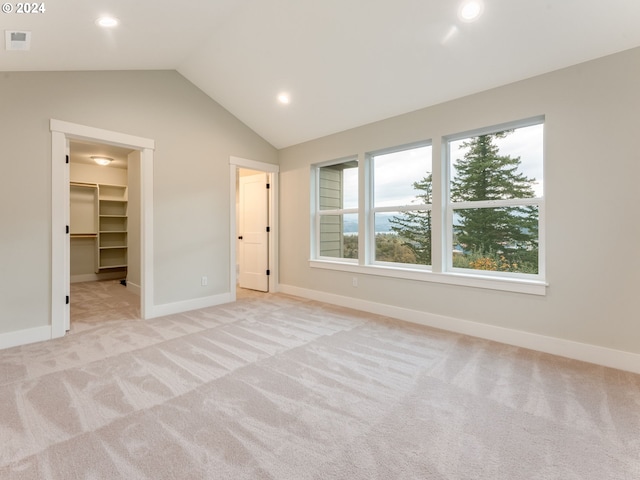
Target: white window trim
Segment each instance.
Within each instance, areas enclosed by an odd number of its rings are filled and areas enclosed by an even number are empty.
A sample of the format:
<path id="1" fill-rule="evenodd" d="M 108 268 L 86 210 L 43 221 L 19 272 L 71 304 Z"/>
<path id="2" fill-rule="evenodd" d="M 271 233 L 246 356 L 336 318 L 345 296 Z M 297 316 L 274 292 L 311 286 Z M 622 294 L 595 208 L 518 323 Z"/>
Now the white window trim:
<path id="1" fill-rule="evenodd" d="M 367 167 L 365 180 L 369 190 L 369 194 L 366 199 L 365 206 L 365 214 L 368 221 L 367 236 L 365 240 L 367 241 L 367 255 L 366 262 L 362 265 L 367 265 L 378 266 L 382 268 L 387 268 L 414 271 L 431 271 L 432 265 L 411 264 L 396 262 L 386 262 L 376 260 L 376 246 L 375 217 L 376 213 L 412 212 L 423 211 L 429 211 L 433 212 L 433 204 L 413 204 L 385 206 L 375 207 L 375 157 L 390 154 L 406 151 L 419 148 L 431 147 L 432 163 L 433 165 L 433 145 L 431 140 L 426 140 L 394 147 L 387 148 L 370 152 L 365 155 L 365 164 Z"/>
<path id="2" fill-rule="evenodd" d="M 379 264 L 369 265 L 360 265 L 343 261 L 319 259 L 310 259 L 309 263 L 310 267 L 315 268 L 338 271 L 357 274 L 396 278 L 440 284 L 453 285 L 511 292 L 538 295 L 546 295 L 547 283 L 543 281 L 518 278 L 495 277 L 491 276 L 457 272 L 435 272 L 417 267 L 410 267 L 405 264 L 398 264 L 402 266 L 391 266 Z"/>
<path id="3" fill-rule="evenodd" d="M 510 282 L 524 282 L 547 285 L 545 280 L 546 276 L 545 263 L 546 254 L 545 245 L 545 206 L 544 195 L 539 197 L 478 201 L 454 202 L 450 200 L 451 171 L 450 142 L 482 135 L 486 135 L 501 131 L 528 127 L 541 124 L 544 126 L 545 116 L 538 116 L 527 119 L 469 131 L 443 137 L 441 141 L 443 155 L 442 160 L 443 173 L 442 177 L 445 206 L 442 233 L 442 250 L 445 257 L 443 264 L 443 273 L 492 279 L 498 279 Z M 496 272 L 453 268 L 453 210 L 465 209 L 508 207 L 514 206 L 538 206 L 538 274 L 520 274 L 509 272 Z M 546 289 L 540 295 L 546 295 Z"/>
<path id="4" fill-rule="evenodd" d="M 358 263 L 358 259 L 326 257 L 320 255 L 320 243 L 319 239 L 320 233 L 320 221 L 322 216 L 329 215 L 336 215 L 355 214 L 359 216 L 360 207 L 336 209 L 330 209 L 320 210 L 318 206 L 318 195 L 320 191 L 320 177 L 319 172 L 320 168 L 344 163 L 352 161 L 358 162 L 358 167 L 360 170 L 360 163 L 357 155 L 351 155 L 342 158 L 312 165 L 311 176 L 311 182 L 313 194 L 311 200 L 311 253 L 312 257 L 319 260 L 334 261 L 338 261 L 345 264 Z M 360 177 L 358 183 L 360 186 Z M 359 223 L 359 232 L 360 230 L 360 221 Z"/>
<path id="5" fill-rule="evenodd" d="M 445 270 L 457 274 L 465 274 L 471 270 L 453 267 L 453 245 L 451 240 L 453 233 L 453 211 L 459 209 L 482 208 L 510 207 L 511 206 L 534 206 L 538 207 L 538 222 L 539 226 L 538 235 L 538 274 L 520 274 L 511 272 L 473 271 L 481 272 L 477 276 L 486 277 L 496 277 L 508 279 L 517 279 L 541 281 L 545 278 L 544 249 L 544 243 L 542 239 L 544 238 L 544 198 L 540 197 L 535 197 L 528 199 L 497 200 L 493 201 L 463 202 L 450 202 L 447 206 L 444 233 L 447 237 L 445 241 L 445 253 L 446 257 Z"/>

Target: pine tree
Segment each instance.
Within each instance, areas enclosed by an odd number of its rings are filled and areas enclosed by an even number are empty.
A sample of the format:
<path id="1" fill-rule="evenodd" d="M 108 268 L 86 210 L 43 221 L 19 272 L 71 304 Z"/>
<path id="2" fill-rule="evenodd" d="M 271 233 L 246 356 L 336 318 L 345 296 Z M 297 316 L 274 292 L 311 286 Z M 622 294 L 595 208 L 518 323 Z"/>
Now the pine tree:
<path id="1" fill-rule="evenodd" d="M 417 264 L 431 265 L 431 247 L 432 243 L 431 236 L 432 227 L 431 214 L 431 210 L 417 210 L 403 213 L 401 216 L 394 216 L 389 221 L 391 225 L 390 229 L 402 239 L 402 244 L 410 249 L 415 255 Z M 417 192 L 416 197 L 421 204 L 432 204 L 432 175 L 429 174 L 421 180 L 413 183 L 413 187 Z"/>
<path id="2" fill-rule="evenodd" d="M 465 250 L 479 254 L 493 255 L 500 254 L 511 262 L 537 262 L 538 216 L 537 208 L 528 206 L 462 209 L 455 210 L 456 224 L 454 231 L 457 241 Z M 456 172 L 455 178 L 451 181 L 451 197 L 452 201 L 477 201 L 528 198 L 535 196 L 532 186 L 534 180 L 518 172 L 521 157 L 512 157 L 508 155 L 500 155 L 498 146 L 493 142 L 497 139 L 503 138 L 513 131 L 506 131 L 487 135 L 480 135 L 462 143 L 460 149 L 467 149 L 464 158 L 456 160 L 454 164 Z"/>

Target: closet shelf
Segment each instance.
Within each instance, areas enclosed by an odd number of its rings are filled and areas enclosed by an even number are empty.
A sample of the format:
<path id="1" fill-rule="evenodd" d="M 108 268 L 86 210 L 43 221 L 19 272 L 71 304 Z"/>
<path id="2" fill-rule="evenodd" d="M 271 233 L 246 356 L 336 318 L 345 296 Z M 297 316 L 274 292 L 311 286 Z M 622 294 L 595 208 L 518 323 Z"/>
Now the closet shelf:
<path id="1" fill-rule="evenodd" d="M 80 238 L 93 239 L 94 267 L 95 273 L 99 273 L 104 270 L 126 268 L 128 261 L 127 234 L 128 226 L 128 189 L 126 185 L 120 185 L 97 183 L 70 182 L 71 238 L 76 239 Z M 86 241 L 86 246 L 90 246 L 90 242 Z M 76 245 L 85 245 L 80 243 Z"/>
<path id="2" fill-rule="evenodd" d="M 116 197 L 100 197 L 100 202 L 120 203 L 125 203 L 128 201 L 124 199 Z"/>
<path id="3" fill-rule="evenodd" d="M 128 198 L 126 186 L 119 185 L 98 184 L 98 226 L 99 235 L 97 245 L 97 255 L 96 262 L 99 271 L 106 269 L 123 268 L 127 266 L 127 232 L 128 228 L 127 223 Z"/>
<path id="4" fill-rule="evenodd" d="M 80 182 L 70 182 L 70 186 L 75 187 L 92 188 L 97 189 L 97 184 Z"/>

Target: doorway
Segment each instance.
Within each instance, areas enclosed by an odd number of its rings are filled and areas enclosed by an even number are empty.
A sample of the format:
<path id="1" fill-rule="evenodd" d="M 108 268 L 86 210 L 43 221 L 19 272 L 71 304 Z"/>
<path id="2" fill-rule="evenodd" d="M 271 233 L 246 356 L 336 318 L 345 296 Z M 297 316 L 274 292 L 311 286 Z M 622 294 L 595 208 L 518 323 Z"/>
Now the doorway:
<path id="1" fill-rule="evenodd" d="M 69 143 L 70 215 L 70 331 L 78 331 L 96 323 L 117 319 L 140 319 L 140 194 L 139 190 L 140 152 L 129 148 L 72 139 Z"/>
<path id="2" fill-rule="evenodd" d="M 153 315 L 153 204 L 152 200 L 153 182 L 153 153 L 155 144 L 153 140 L 52 119 L 49 124 L 52 135 L 52 203 L 51 268 L 51 339 L 63 336 L 70 327 L 70 186 L 69 159 L 71 142 L 83 142 L 123 148 L 138 152 L 140 166 L 139 177 L 136 181 L 140 198 L 139 211 L 140 238 L 138 242 L 140 250 L 139 258 L 140 274 L 140 316 L 143 320 Z"/>
<path id="3" fill-rule="evenodd" d="M 259 291 L 276 292 L 278 280 L 278 226 L 277 209 L 278 176 L 279 166 L 236 157 L 230 157 L 230 164 L 230 221 L 231 225 L 230 286 L 233 300 L 236 299 L 236 287 L 246 288 Z"/>

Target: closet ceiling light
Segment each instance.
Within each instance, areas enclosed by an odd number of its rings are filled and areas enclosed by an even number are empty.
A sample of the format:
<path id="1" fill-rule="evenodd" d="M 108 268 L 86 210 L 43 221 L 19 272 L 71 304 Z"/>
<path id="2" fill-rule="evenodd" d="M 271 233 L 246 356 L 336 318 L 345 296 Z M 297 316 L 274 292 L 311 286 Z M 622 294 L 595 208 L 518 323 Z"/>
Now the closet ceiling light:
<path id="1" fill-rule="evenodd" d="M 91 156 L 92 159 L 99 165 L 105 166 L 110 164 L 113 160 L 112 158 L 105 157 Z"/>

